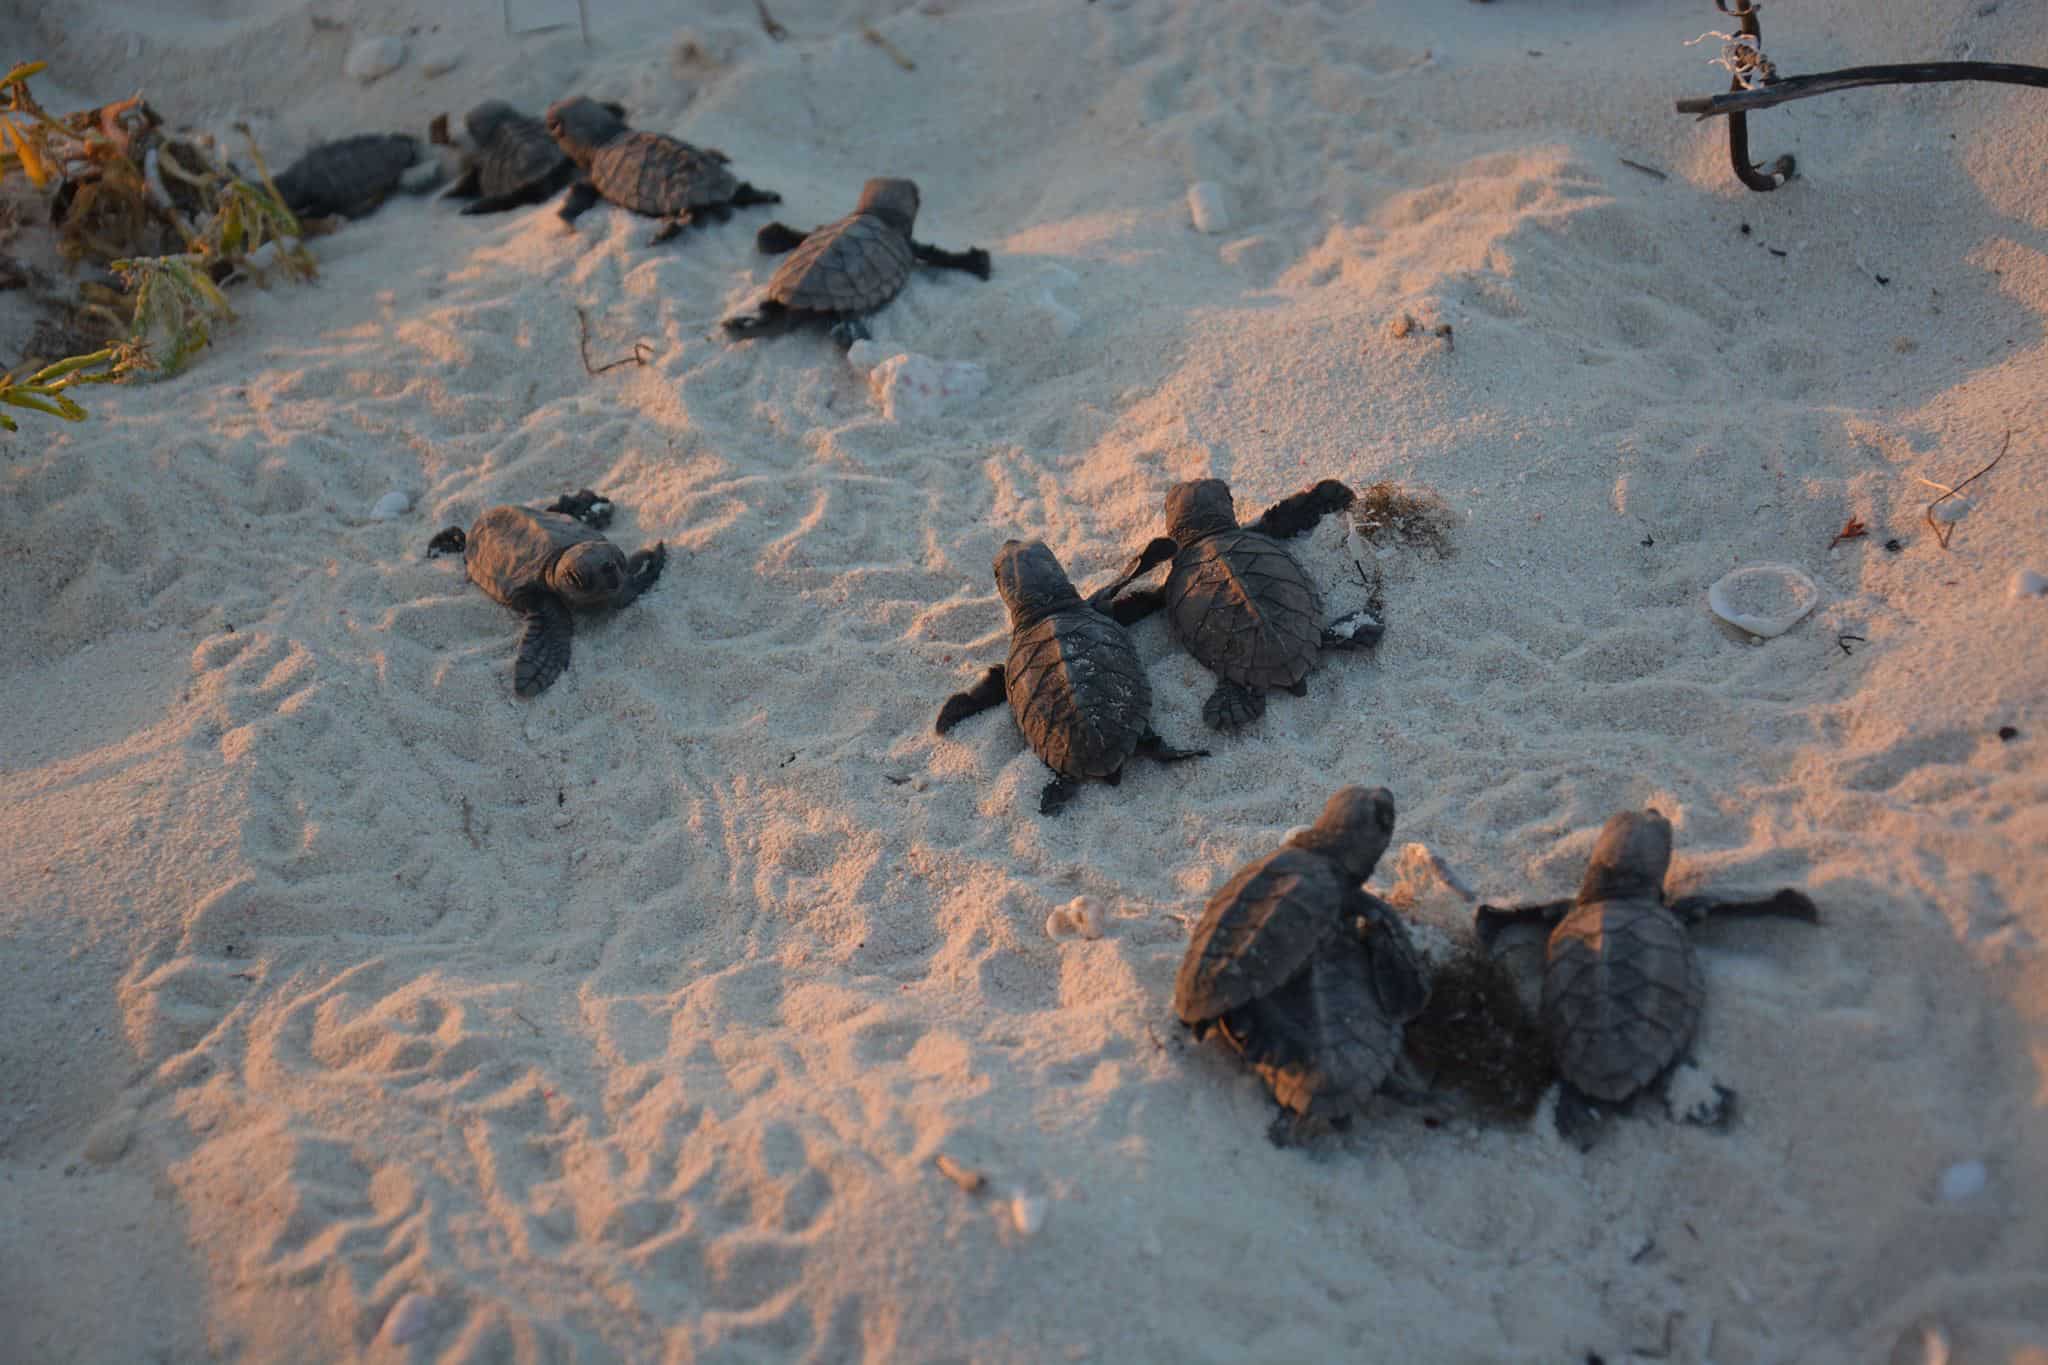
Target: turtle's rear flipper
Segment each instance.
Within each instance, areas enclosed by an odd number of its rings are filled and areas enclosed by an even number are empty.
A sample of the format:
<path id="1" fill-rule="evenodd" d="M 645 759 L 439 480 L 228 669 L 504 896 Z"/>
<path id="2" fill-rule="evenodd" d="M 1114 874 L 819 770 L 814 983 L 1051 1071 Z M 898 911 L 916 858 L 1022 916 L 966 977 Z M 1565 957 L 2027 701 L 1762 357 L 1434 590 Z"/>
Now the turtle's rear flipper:
<path id="1" fill-rule="evenodd" d="M 746 182 L 741 182 L 733 193 L 730 203 L 733 207 L 744 207 L 756 205 L 782 203 L 782 196 L 777 192 L 760 189 Z"/>
<path id="2" fill-rule="evenodd" d="M 805 240 L 810 234 L 795 229 L 779 221 L 774 221 L 759 229 L 756 235 L 756 249 L 763 254 L 779 255 L 793 250 Z"/>
<path id="3" fill-rule="evenodd" d="M 667 554 L 665 544 L 657 542 L 652 546 L 635 553 L 627 559 L 627 578 L 616 600 L 615 606 L 625 607 L 657 583 L 665 565 Z"/>
<path id="4" fill-rule="evenodd" d="M 872 339 L 872 334 L 864 319 L 859 317 L 843 317 L 832 324 L 828 330 L 831 337 L 842 349 L 850 349 L 855 342 Z"/>
<path id="5" fill-rule="evenodd" d="M 514 673 L 515 693 L 522 697 L 533 697 L 552 685 L 569 664 L 573 637 L 573 625 L 569 608 L 553 594 L 535 594 L 521 604 L 523 628 L 516 656 Z"/>
<path id="6" fill-rule="evenodd" d="M 1695 924 L 1711 916 L 1775 916 L 1795 919 L 1810 923 L 1819 923 L 1819 912 L 1813 901 L 1802 892 L 1791 888 L 1783 888 L 1767 897 L 1742 899 L 1706 894 L 1687 896 L 1673 901 L 1668 908 L 1684 922 Z"/>
<path id="7" fill-rule="evenodd" d="M 1198 749 L 1181 749 L 1169 745 L 1156 733 L 1148 730 L 1138 741 L 1137 751 L 1156 761 L 1163 763 L 1173 763 L 1210 756 L 1209 751 Z"/>
<path id="8" fill-rule="evenodd" d="M 446 553 L 460 553 L 465 550 L 467 537 L 464 528 L 457 526 L 450 526 L 435 534 L 428 543 L 427 554 L 429 558 Z"/>
<path id="9" fill-rule="evenodd" d="M 1262 716 L 1267 708 L 1263 689 L 1256 690 L 1228 680 L 1222 680 L 1202 706 L 1203 719 L 1210 728 L 1226 732 L 1241 728 Z"/>
<path id="10" fill-rule="evenodd" d="M 1079 784 L 1073 780 L 1062 776 L 1056 776 L 1042 791 L 1039 807 L 1041 815 L 1056 815 L 1078 791 Z"/>
<path id="11" fill-rule="evenodd" d="M 692 211 L 687 209 L 663 221 L 662 225 L 649 240 L 649 246 L 660 244 L 680 234 L 684 228 L 696 225 L 699 221 Z"/>
<path id="12" fill-rule="evenodd" d="M 575 493 L 560 496 L 544 510 L 569 515 L 595 529 L 601 530 L 608 526 L 615 509 L 612 501 L 588 489 L 582 489 Z"/>
<path id="13" fill-rule="evenodd" d="M 985 249 L 971 248 L 964 252 L 951 252 L 930 244 L 913 241 L 911 245 L 913 254 L 919 262 L 938 268 L 959 270 L 985 281 L 990 278 L 992 271 L 991 256 Z"/>
<path id="14" fill-rule="evenodd" d="M 1335 479 L 1327 479 L 1274 505 L 1246 528 L 1279 539 L 1286 539 L 1312 530 L 1325 515 L 1349 507 L 1356 499 L 1350 487 Z"/>
<path id="15" fill-rule="evenodd" d="M 1384 624 L 1369 611 L 1359 609 L 1333 621 L 1324 629 L 1320 647 L 1325 650 L 1346 649 L 1370 649 L 1377 645 L 1384 633 Z"/>
<path id="16" fill-rule="evenodd" d="M 1591 1149 L 1603 1134 L 1609 1115 L 1608 1107 L 1597 1103 L 1567 1083 L 1561 1085 L 1555 1116 L 1557 1130 L 1560 1136 L 1583 1152 Z"/>
<path id="17" fill-rule="evenodd" d="M 992 708 L 1006 699 L 1006 669 L 1002 664 L 988 669 L 980 680 L 970 689 L 953 695 L 944 703 L 935 723 L 935 733 L 943 735 L 962 720 Z"/>

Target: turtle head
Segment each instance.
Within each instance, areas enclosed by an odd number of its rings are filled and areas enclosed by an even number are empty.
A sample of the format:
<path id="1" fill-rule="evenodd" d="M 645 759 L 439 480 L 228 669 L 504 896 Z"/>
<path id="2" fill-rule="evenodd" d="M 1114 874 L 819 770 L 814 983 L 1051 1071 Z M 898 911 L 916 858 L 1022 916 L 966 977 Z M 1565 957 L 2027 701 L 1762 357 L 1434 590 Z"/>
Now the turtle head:
<path id="1" fill-rule="evenodd" d="M 1314 824 L 1287 841 L 1294 846 L 1333 858 L 1355 882 L 1363 884 L 1391 843 L 1395 822 L 1395 801 L 1391 792 L 1383 787 L 1369 789 L 1356 785 L 1342 788 L 1331 796 Z"/>
<path id="2" fill-rule="evenodd" d="M 508 102 L 493 99 L 477 105 L 465 115 L 464 124 L 467 134 L 476 145 L 481 146 L 489 142 L 498 130 L 519 118 L 519 114 Z"/>
<path id="3" fill-rule="evenodd" d="M 627 581 L 629 572 L 626 556 L 615 545 L 603 540 L 590 540 L 573 545 L 561 554 L 548 573 L 548 586 L 573 607 L 596 607 L 612 602 Z"/>
<path id="4" fill-rule="evenodd" d="M 920 207 L 920 195 L 916 184 L 908 179 L 894 178 L 872 178 L 864 184 L 856 211 L 877 217 L 907 237 L 912 234 L 916 217 Z"/>
<path id="5" fill-rule="evenodd" d="M 1669 820 L 1655 809 L 1619 812 L 1607 821 L 1596 842 L 1578 898 L 1581 903 L 1628 899 L 1659 899 L 1672 856 L 1673 834 Z"/>
<path id="6" fill-rule="evenodd" d="M 581 96 L 559 100 L 547 110 L 545 120 L 548 131 L 565 153 L 580 167 L 588 169 L 591 159 L 599 149 L 628 130 L 618 105 L 603 103 Z"/>
<path id="7" fill-rule="evenodd" d="M 1228 485 L 1221 479 L 1209 478 L 1182 482 L 1170 489 L 1164 501 L 1168 535 L 1184 547 L 1208 536 L 1238 528 L 1233 500 Z"/>
<path id="8" fill-rule="evenodd" d="M 1011 617 L 1013 629 L 1026 625 L 1062 608 L 1079 605 L 1080 598 L 1053 552 L 1041 541 L 1024 542 L 1012 539 L 1004 543 L 994 560 L 994 574 L 997 588 Z"/>

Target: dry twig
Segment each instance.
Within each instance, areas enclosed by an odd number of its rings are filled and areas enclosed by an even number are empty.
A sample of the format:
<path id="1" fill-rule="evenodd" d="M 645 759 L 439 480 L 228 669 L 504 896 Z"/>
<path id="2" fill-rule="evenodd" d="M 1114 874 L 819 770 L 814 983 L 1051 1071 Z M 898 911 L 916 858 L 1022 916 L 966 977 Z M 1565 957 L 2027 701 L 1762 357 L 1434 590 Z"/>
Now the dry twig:
<path id="1" fill-rule="evenodd" d="M 861 31 L 863 38 L 870 43 L 882 49 L 905 71 L 915 71 L 915 63 L 883 35 L 871 26 L 863 25 Z"/>
<path id="2" fill-rule="evenodd" d="M 1937 522 L 1934 516 L 1934 509 L 1950 498 L 1957 496 L 1961 490 L 1992 470 L 2006 456 L 2012 433 L 2008 428 L 1998 454 L 1991 462 L 1952 488 L 1946 488 L 1929 480 L 1920 480 L 1930 486 L 1945 489 L 1940 496 L 1928 504 L 1924 516 L 1942 548 L 1948 548 L 1954 529 L 1954 524 Z"/>
<path id="3" fill-rule="evenodd" d="M 782 42 L 788 35 L 788 30 L 773 17 L 763 0 L 756 0 L 756 9 L 764 31 L 773 41 Z"/>
<path id="4" fill-rule="evenodd" d="M 651 361 L 652 347 L 644 341 L 635 341 L 631 353 L 603 365 L 593 367 L 588 351 L 588 327 L 587 316 L 582 308 L 578 307 L 576 311 L 579 322 L 579 349 L 584 367 L 589 375 L 594 376 L 629 363 L 644 366 Z"/>

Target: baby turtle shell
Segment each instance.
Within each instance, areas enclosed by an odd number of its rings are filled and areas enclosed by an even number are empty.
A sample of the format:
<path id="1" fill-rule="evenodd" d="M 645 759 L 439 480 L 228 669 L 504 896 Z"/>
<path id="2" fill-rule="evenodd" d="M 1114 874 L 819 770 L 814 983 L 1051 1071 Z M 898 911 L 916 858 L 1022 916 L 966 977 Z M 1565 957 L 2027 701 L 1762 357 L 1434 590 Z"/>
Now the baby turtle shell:
<path id="1" fill-rule="evenodd" d="M 524 624 L 515 665 L 515 693 L 528 698 L 548 688 L 569 665 L 573 632 L 571 609 L 619 608 L 629 604 L 656 582 L 666 561 L 666 549 L 660 542 L 627 557 L 601 533 L 613 510 L 610 502 L 587 490 L 560 499 L 545 511 L 509 505 L 491 508 L 467 531 L 449 526 L 430 541 L 429 555 L 461 551 L 469 578 L 490 597 L 520 613 Z"/>
<path id="2" fill-rule="evenodd" d="M 847 216 L 805 234 L 776 222 L 761 230 L 756 241 L 764 251 L 791 253 L 772 275 L 755 313 L 728 319 L 724 326 L 735 334 L 756 333 L 808 317 L 829 321 L 835 338 L 846 346 L 869 335 L 860 319 L 890 303 L 908 281 L 914 262 L 962 270 L 987 280 L 991 271 L 988 253 L 977 248 L 957 254 L 914 241 L 913 234 L 921 197 L 916 183 L 901 178 L 876 178 L 866 181 L 855 211 Z"/>
<path id="3" fill-rule="evenodd" d="M 1551 924 L 1543 976 L 1540 1021 L 1567 1092 L 1557 1116 L 1565 1135 L 1590 1142 L 1599 1116 L 1597 1104 L 1621 1105 L 1668 1073 L 1693 1041 L 1704 1003 L 1706 983 L 1685 926 L 1711 914 L 1776 915 L 1816 922 L 1818 911 L 1804 894 L 1787 888 L 1760 900 L 1697 895 L 1668 903 L 1663 886 L 1673 856 L 1671 823 L 1657 810 L 1619 812 L 1606 823 L 1591 855 L 1582 885 L 1574 900 L 1506 909 L 1482 905 L 1476 919 L 1481 942 L 1489 944 L 1508 925 L 1529 919 Z"/>
<path id="4" fill-rule="evenodd" d="M 1341 1122 L 1360 1110 L 1399 1063 L 1403 1023 L 1421 1011 L 1428 995 L 1426 973 L 1399 914 L 1362 888 L 1392 838 L 1394 801 L 1387 790 L 1346 787 L 1332 796 L 1314 826 L 1242 869 L 1210 899 L 1177 974 L 1174 998 L 1176 1015 L 1200 1038 L 1218 1032 L 1266 1082 L 1298 1133 Z"/>
<path id="5" fill-rule="evenodd" d="M 546 129 L 582 172 L 560 212 L 564 222 L 572 222 L 602 197 L 632 211 L 666 220 L 649 243 L 659 243 L 707 217 L 723 221 L 735 207 L 780 202 L 780 195 L 742 182 L 729 169 L 727 155 L 661 134 L 628 129 L 619 106 L 574 96 L 551 105 L 546 116 Z"/>
<path id="6" fill-rule="evenodd" d="M 365 134 L 323 144 L 307 151 L 274 179 L 284 205 L 300 218 L 318 219 L 338 215 L 355 218 L 367 215 L 399 188 L 410 185 L 412 168 L 423 161 L 425 150 L 420 140 L 405 134 Z M 438 163 L 423 168 L 438 177 Z"/>
<path id="7" fill-rule="evenodd" d="M 505 101 L 491 100 L 470 109 L 464 120 L 470 144 L 463 173 L 449 192 L 450 196 L 473 198 L 461 211 L 469 215 L 500 212 L 527 204 L 538 203 L 564 188 L 575 174 L 575 163 L 563 152 L 541 119 L 522 113 Z M 623 119 L 624 110 L 615 104 L 601 106 Z"/>
<path id="8" fill-rule="evenodd" d="M 1041 797 L 1040 813 L 1053 814 L 1071 797 L 1079 781 L 1094 779 L 1117 783 L 1128 760 L 1139 751 L 1165 762 L 1203 755 L 1168 748 L 1150 728 L 1151 688 L 1127 632 L 1095 605 L 1171 554 L 1171 542 L 1159 541 L 1134 560 L 1121 579 L 1086 601 L 1077 593 L 1051 550 L 1043 542 L 1006 541 L 995 561 L 995 581 L 1011 617 L 1012 637 L 1007 664 L 990 669 L 974 689 L 948 699 L 935 728 L 942 735 L 960 720 L 1006 699 L 1031 748 L 1055 775 Z"/>

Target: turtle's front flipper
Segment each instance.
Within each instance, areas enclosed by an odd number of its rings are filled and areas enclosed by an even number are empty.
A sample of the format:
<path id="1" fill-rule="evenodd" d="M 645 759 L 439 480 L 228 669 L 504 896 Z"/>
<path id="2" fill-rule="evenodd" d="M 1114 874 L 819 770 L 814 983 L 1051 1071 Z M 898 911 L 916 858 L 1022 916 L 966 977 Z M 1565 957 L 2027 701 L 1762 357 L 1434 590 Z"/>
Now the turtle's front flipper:
<path id="1" fill-rule="evenodd" d="M 559 216 L 563 222 L 573 224 L 576 219 L 597 203 L 601 196 L 593 182 L 586 177 L 575 180 L 559 211 Z"/>
<path id="2" fill-rule="evenodd" d="M 615 606 L 622 608 L 637 599 L 657 582 L 665 565 L 667 554 L 665 544 L 657 541 L 653 546 L 634 553 L 627 559 L 627 577 L 615 601 Z"/>
<path id="3" fill-rule="evenodd" d="M 811 234 L 795 229 L 779 221 L 774 221 L 759 229 L 756 235 L 757 250 L 763 254 L 783 254 L 793 250 Z"/>
<path id="4" fill-rule="evenodd" d="M 1573 899 L 1508 907 L 1499 907 L 1483 904 L 1475 911 L 1474 930 L 1481 947 L 1490 951 L 1496 937 L 1505 929 L 1515 924 L 1532 923 L 1548 928 L 1553 926 L 1567 915 L 1576 903 Z"/>
<path id="5" fill-rule="evenodd" d="M 1138 742 L 1137 751 L 1156 761 L 1163 763 L 1174 763 L 1197 758 L 1210 756 L 1209 751 L 1198 749 L 1181 749 L 1169 745 L 1155 732 L 1147 730 Z"/>
<path id="6" fill-rule="evenodd" d="M 953 269 L 972 274 L 985 281 L 990 278 L 992 270 L 991 257 L 985 249 L 971 248 L 964 252 L 951 252 L 935 246 L 913 240 L 911 244 L 914 256 L 919 262 L 938 268 Z"/>
<path id="7" fill-rule="evenodd" d="M 1246 528 L 1279 539 L 1286 539 L 1312 530 L 1324 516 L 1351 506 L 1356 496 L 1350 488 L 1338 480 L 1327 479 L 1274 505 Z"/>
<path id="8" fill-rule="evenodd" d="M 615 510 L 613 502 L 589 489 L 582 489 L 575 493 L 560 496 L 544 510 L 569 515 L 595 529 L 602 530 L 608 526 Z"/>
<path id="9" fill-rule="evenodd" d="M 465 215 L 495 214 L 531 204 L 540 203 L 560 190 L 568 181 L 565 175 L 554 175 L 497 195 L 479 197 L 460 211 Z M 476 194 L 477 190 L 471 189 L 470 194 Z"/>
<path id="10" fill-rule="evenodd" d="M 1696 924 L 1711 916 L 1775 916 L 1795 919 L 1816 924 L 1820 922 L 1819 912 L 1813 901 L 1802 892 L 1791 888 L 1783 888 L 1767 897 L 1756 899 L 1737 899 L 1708 894 L 1686 896 L 1669 903 L 1671 912 L 1688 924 Z"/>
<path id="11" fill-rule="evenodd" d="M 1151 541 L 1144 550 L 1134 557 L 1117 579 L 1089 596 L 1088 605 L 1094 610 L 1107 613 L 1112 599 L 1133 581 L 1176 555 L 1179 547 L 1172 538 L 1161 536 Z"/>
<path id="12" fill-rule="evenodd" d="M 935 723 L 935 734 L 944 735 L 960 721 L 992 708 L 1006 700 L 1006 671 L 1004 665 L 997 665 L 988 669 L 980 680 L 969 690 L 954 694 L 944 703 Z"/>
<path id="13" fill-rule="evenodd" d="M 1384 624 L 1369 611 L 1359 609 L 1334 620 L 1323 631 L 1320 647 L 1325 650 L 1354 649 L 1370 649 L 1377 645 L 1384 633 Z"/>
<path id="14" fill-rule="evenodd" d="M 1262 716 L 1267 708 L 1263 689 L 1253 689 L 1226 679 L 1219 681 L 1215 689 L 1205 701 L 1202 709 L 1203 719 L 1210 728 L 1226 732 L 1241 728 Z"/>
<path id="15" fill-rule="evenodd" d="M 481 193 L 479 168 L 471 166 L 458 177 L 444 193 L 443 198 L 474 198 Z M 465 212 L 474 211 L 465 208 Z"/>
<path id="16" fill-rule="evenodd" d="M 764 301 L 754 313 L 736 315 L 723 321 L 723 327 L 730 334 L 737 337 L 765 335 L 780 331 L 788 327 L 795 316 L 780 304 L 773 301 Z"/>
<path id="17" fill-rule="evenodd" d="M 1098 608 L 1122 625 L 1129 626 L 1157 612 L 1164 606 L 1166 595 L 1163 588 L 1149 588 L 1126 593 L 1103 608 Z"/>
<path id="18" fill-rule="evenodd" d="M 461 526 L 450 526 L 435 534 L 428 543 L 427 554 L 429 558 L 446 553 L 462 553 L 466 547 L 466 531 Z"/>
<path id="19" fill-rule="evenodd" d="M 570 611 L 558 597 L 548 593 L 529 595 L 521 604 L 523 629 L 516 656 L 514 673 L 515 693 L 522 697 L 533 697 L 552 685 L 569 664 L 571 653 L 573 626 Z"/>
<path id="20" fill-rule="evenodd" d="M 782 196 L 777 192 L 761 189 L 746 182 L 741 182 L 734 191 L 730 201 L 732 207 L 744 207 L 782 202 Z"/>

